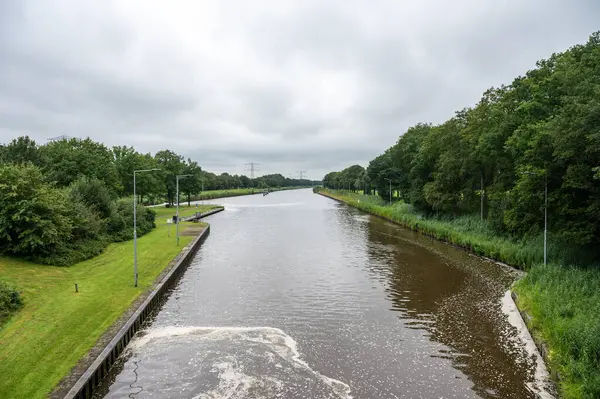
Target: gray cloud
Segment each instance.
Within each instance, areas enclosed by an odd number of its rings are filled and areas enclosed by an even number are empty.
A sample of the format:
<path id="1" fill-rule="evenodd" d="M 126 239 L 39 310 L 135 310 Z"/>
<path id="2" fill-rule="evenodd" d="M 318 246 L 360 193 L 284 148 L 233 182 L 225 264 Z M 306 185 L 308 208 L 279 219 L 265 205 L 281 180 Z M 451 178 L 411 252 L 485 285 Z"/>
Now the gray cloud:
<path id="1" fill-rule="evenodd" d="M 208 170 L 242 173 L 246 162 L 261 162 L 261 172 L 290 174 L 306 169 L 312 178 L 320 178 L 325 172 L 355 163 L 366 163 L 393 143 L 410 126 L 418 122 L 442 122 L 457 110 L 476 103 L 484 89 L 506 83 L 534 66 L 536 61 L 584 40 L 597 28 L 600 6 L 593 1 L 516 1 L 486 2 L 471 0 L 443 1 L 377 1 L 328 1 L 280 2 L 274 0 L 158 3 L 152 6 L 142 0 L 97 2 L 68 0 L 44 1 L 0 1 L 0 142 L 25 133 L 40 141 L 61 134 L 93 138 L 109 145 L 132 145 L 144 153 L 169 148 L 196 160 Z"/>

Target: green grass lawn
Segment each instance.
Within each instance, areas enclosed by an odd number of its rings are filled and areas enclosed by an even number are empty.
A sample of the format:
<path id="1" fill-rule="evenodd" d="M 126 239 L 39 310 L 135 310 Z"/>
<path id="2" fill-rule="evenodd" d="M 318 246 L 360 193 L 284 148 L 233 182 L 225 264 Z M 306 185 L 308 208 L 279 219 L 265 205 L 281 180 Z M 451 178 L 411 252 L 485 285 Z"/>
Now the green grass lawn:
<path id="1" fill-rule="evenodd" d="M 175 209 L 156 208 L 156 229 L 138 239 L 138 259 L 139 287 L 133 287 L 133 241 L 111 244 L 101 255 L 69 267 L 57 267 L 37 264 L 9 257 L 0 257 L 0 276 L 23 292 L 24 306 L 0 328 L 0 398 L 41 398 L 47 395 L 56 385 L 94 345 L 99 338 L 119 317 L 140 294 L 151 287 L 156 278 L 182 248 L 192 240 L 193 236 L 180 236 L 180 246 L 176 246 L 175 225 L 166 223 L 166 219 L 174 215 Z M 214 206 L 180 206 L 180 215 L 184 216 L 214 208 Z M 79 293 L 74 292 L 74 283 L 79 285 Z"/>

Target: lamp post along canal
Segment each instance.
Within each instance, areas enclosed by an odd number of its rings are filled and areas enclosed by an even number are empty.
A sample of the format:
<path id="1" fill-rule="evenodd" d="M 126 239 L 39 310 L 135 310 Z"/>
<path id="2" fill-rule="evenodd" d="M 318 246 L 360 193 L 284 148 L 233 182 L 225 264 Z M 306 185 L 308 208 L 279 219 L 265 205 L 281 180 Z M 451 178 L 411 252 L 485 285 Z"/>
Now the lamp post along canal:
<path id="1" fill-rule="evenodd" d="M 137 207 L 136 181 L 136 174 L 141 173 L 154 171 L 161 170 L 155 168 L 154 169 L 136 170 L 133 171 L 133 229 L 134 251 L 134 287 L 138 287 L 138 281 L 137 258 L 137 219 L 136 215 Z"/>
<path id="2" fill-rule="evenodd" d="M 187 174 L 185 175 L 177 175 L 176 178 L 176 242 L 178 246 L 179 244 L 179 179 L 192 176 L 191 174 Z"/>
<path id="3" fill-rule="evenodd" d="M 383 178 L 389 182 L 389 204 L 391 207 L 392 199 L 392 187 L 391 189 L 392 180 L 388 178 Z"/>
<path id="4" fill-rule="evenodd" d="M 547 214 L 548 206 L 548 184 L 547 173 L 544 173 L 544 181 L 545 185 L 544 190 L 544 250 L 543 248 L 544 254 L 544 265 L 547 265 L 547 232 L 548 218 Z M 541 174 L 527 171 L 525 172 L 520 172 L 523 174 L 531 175 L 535 176 L 539 176 Z"/>

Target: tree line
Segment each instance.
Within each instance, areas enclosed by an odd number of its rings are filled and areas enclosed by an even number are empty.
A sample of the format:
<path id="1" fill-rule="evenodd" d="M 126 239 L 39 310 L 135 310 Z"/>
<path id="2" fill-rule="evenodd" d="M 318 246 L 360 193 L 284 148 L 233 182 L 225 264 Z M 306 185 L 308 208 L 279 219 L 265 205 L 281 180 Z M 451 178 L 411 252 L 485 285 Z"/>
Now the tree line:
<path id="1" fill-rule="evenodd" d="M 219 175 L 202 170 L 197 162 L 166 149 L 153 154 L 137 152 L 133 147 L 119 146 L 111 148 L 90 139 L 59 139 L 40 146 L 26 135 L 0 146 L 0 253 L 27 258 L 42 263 L 57 265 L 69 265 L 99 254 L 111 242 L 132 239 L 133 211 L 131 203 L 134 170 L 158 169 L 152 172 L 136 174 L 136 193 L 141 203 L 152 203 L 164 201 L 171 206 L 176 202 L 176 175 L 190 175 L 179 182 L 180 194 L 189 200 L 203 190 L 257 187 L 256 188 L 311 185 L 312 181 L 286 178 L 279 174 L 266 175 L 253 180 L 247 177 L 223 173 Z M 139 237 L 153 229 L 155 216 L 153 210 L 139 206 L 137 213 L 137 231 Z"/>
<path id="2" fill-rule="evenodd" d="M 355 190 L 375 190 L 383 198 L 388 199 L 390 187 L 399 197 L 427 215 L 454 216 L 476 213 L 500 233 L 521 236 L 536 234 L 543 228 L 546 188 L 549 227 L 555 240 L 569 246 L 596 249 L 600 247 L 600 124 L 600 31 L 592 34 L 586 44 L 578 45 L 537 62 L 535 68 L 516 78 L 511 84 L 487 90 L 476 105 L 456 112 L 452 118 L 438 125 L 423 123 L 410 127 L 395 144 L 369 162 L 368 168 L 355 164 L 341 171 L 328 173 L 323 180 L 325 187 Z"/>
<path id="3" fill-rule="evenodd" d="M 43 145 L 39 145 L 27 136 L 19 137 L 4 145 L 0 145 L 0 163 L 14 163 L 19 164 L 30 163 L 42 169 L 46 180 L 54 183 L 56 187 L 67 187 L 79 177 L 84 176 L 101 180 L 114 196 L 121 197 L 133 195 L 133 170 L 161 169 L 152 173 L 136 175 L 136 190 L 141 202 L 152 203 L 163 200 L 172 205 L 175 201 L 176 175 L 192 175 L 180 180 L 180 194 L 188 198 L 199 194 L 203 190 L 215 190 L 241 188 L 253 188 L 309 186 L 315 183 L 309 180 L 287 178 L 279 174 L 266 175 L 253 179 L 243 175 L 231 175 L 227 173 L 216 174 L 202 170 L 197 161 L 187 159 L 171 150 L 165 149 L 152 154 L 138 152 L 133 147 L 117 146 L 110 148 L 89 138 L 83 139 L 74 138 L 52 141 Z"/>

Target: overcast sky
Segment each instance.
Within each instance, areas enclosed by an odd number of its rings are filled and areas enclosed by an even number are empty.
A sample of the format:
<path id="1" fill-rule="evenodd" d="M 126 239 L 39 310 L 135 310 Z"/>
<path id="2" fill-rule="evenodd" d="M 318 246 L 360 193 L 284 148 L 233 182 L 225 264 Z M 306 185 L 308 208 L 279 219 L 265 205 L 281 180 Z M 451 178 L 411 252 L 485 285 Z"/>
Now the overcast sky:
<path id="1" fill-rule="evenodd" d="M 48 1 L 0 0 L 0 143 L 25 134 L 42 143 L 54 136 L 90 137 L 109 145 L 131 145 L 145 153 L 167 148 L 198 161 L 203 168 L 215 172 L 243 173 L 247 162 L 259 162 L 260 174 L 279 172 L 287 176 L 303 169 L 313 179 L 320 179 L 324 173 L 357 163 L 364 164 L 393 144 L 408 127 L 419 122 L 439 123 L 452 116 L 454 111 L 476 103 L 485 89 L 507 83 L 534 66 L 536 60 L 585 41 L 592 32 L 600 29 L 600 1 L 537 0 L 454 0 L 286 1 L 280 0 L 216 1 Z"/>

